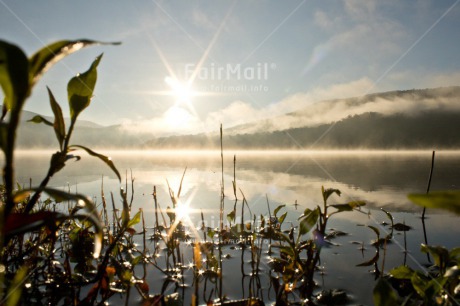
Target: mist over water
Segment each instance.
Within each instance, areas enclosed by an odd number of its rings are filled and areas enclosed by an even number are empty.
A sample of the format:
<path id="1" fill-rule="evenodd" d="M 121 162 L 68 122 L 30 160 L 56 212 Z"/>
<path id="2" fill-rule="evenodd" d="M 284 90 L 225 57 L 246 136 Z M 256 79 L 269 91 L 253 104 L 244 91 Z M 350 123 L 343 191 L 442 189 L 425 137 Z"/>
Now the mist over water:
<path id="1" fill-rule="evenodd" d="M 244 195 L 254 213 L 265 214 L 267 209 L 266 198 L 273 202 L 272 206 L 282 204 L 301 212 L 306 208 L 314 208 L 321 203 L 321 187 L 340 189 L 343 195 L 335 200 L 343 203 L 355 200 L 365 200 L 368 208 L 378 209 L 383 208 L 392 212 L 419 212 L 420 208 L 409 201 L 407 197 L 409 193 L 425 193 L 431 162 L 431 151 L 318 151 L 302 152 L 280 151 L 224 151 L 224 186 L 226 199 L 232 206 L 234 197 L 232 182 L 236 176 L 237 197 L 241 199 Z M 69 161 L 64 169 L 52 178 L 50 186 L 85 194 L 97 200 L 101 195 L 101 186 L 104 185 L 104 192 L 118 194 L 120 188 L 131 190 L 131 179 L 134 179 L 134 208 L 142 207 L 146 211 L 152 208 L 152 189 L 156 186 L 160 203 L 170 205 L 167 182 L 176 193 L 183 173 L 187 167 L 182 186 L 182 197 L 184 201 L 192 195 L 190 207 L 203 209 L 214 215 L 217 209 L 222 177 L 220 152 L 214 151 L 111 151 L 103 153 L 112 157 L 124 180 L 120 186 L 113 173 L 105 164 L 83 152 L 81 161 Z M 460 151 L 437 152 L 431 190 L 445 190 L 460 189 Z M 47 169 L 50 154 L 24 151 L 17 155 L 17 168 L 16 179 L 20 185 L 28 187 L 31 179 L 33 185 L 38 185 Z M 199 210 L 192 217 L 199 221 Z M 236 167 L 234 168 L 234 157 L 236 157 Z"/>
<path id="2" fill-rule="evenodd" d="M 267 194 L 276 201 L 292 203 L 296 200 L 305 205 L 318 198 L 318 190 L 322 186 L 342 189 L 343 197 L 364 199 L 377 207 L 389 207 L 393 209 L 412 211 L 415 207 L 407 201 L 406 193 L 425 192 L 431 161 L 431 151 L 307 151 L 303 152 L 281 151 L 224 151 L 224 172 L 226 183 L 226 194 L 233 194 L 231 183 L 234 169 L 233 159 L 236 155 L 236 179 L 238 187 L 243 191 L 248 199 Z M 136 189 L 155 185 L 164 189 L 167 179 L 173 187 L 187 167 L 184 183 L 190 189 L 197 188 L 201 183 L 210 188 L 220 187 L 221 173 L 220 151 L 100 151 L 105 154 L 111 156 L 115 164 L 124 177 L 131 172 L 135 180 Z M 115 183 L 114 176 L 109 168 L 98 160 L 81 152 L 82 159 L 77 162 L 72 160 L 68 161 L 66 167 L 52 178 L 51 185 L 55 187 L 68 186 L 98 196 L 102 176 L 107 184 Z M 441 151 L 436 154 L 435 168 L 431 190 L 460 189 L 460 151 Z M 46 172 L 49 162 L 50 152 L 22 151 L 17 155 L 16 178 L 19 184 L 27 186 L 32 178 L 33 185 L 37 185 Z M 89 190 L 82 190 L 83 186 Z"/>

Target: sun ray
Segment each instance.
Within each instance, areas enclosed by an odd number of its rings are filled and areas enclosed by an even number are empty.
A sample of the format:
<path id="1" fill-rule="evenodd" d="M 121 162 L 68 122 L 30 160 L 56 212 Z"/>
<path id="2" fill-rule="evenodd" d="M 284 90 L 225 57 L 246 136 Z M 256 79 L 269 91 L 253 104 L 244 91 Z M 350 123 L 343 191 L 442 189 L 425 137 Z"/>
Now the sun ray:
<path id="1" fill-rule="evenodd" d="M 236 2 L 234 1 L 227 12 L 226 16 L 224 18 L 215 33 L 213 37 L 208 46 L 204 52 L 202 56 L 198 62 L 192 74 L 188 80 L 187 83 L 191 85 L 194 81 L 200 70 L 202 66 L 209 56 L 209 54 L 214 45 L 217 41 L 228 19 L 232 12 Z"/>
<path id="2" fill-rule="evenodd" d="M 176 78 L 174 71 L 170 65 L 168 61 L 163 53 L 161 49 L 158 45 L 155 39 L 150 35 L 148 35 L 149 38 L 153 46 L 160 57 L 160 59 L 162 63 L 167 70 L 169 74 L 171 77 Z"/>

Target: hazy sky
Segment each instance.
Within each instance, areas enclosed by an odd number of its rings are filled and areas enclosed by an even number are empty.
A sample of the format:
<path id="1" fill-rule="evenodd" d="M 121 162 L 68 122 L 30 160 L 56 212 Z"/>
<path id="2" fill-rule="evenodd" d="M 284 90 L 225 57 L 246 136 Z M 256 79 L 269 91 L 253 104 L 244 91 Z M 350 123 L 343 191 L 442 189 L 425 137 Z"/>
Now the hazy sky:
<path id="1" fill-rule="evenodd" d="M 20 45 L 28 55 L 54 40 L 85 38 L 106 41 L 122 41 L 122 46 L 101 46 L 91 47 L 70 56 L 51 69 L 36 87 L 26 109 L 46 115 L 51 115 L 45 85 L 49 86 L 62 106 L 67 112 L 66 85 L 70 77 L 87 69 L 94 58 L 103 51 L 104 56 L 99 68 L 99 78 L 93 102 L 82 118 L 105 125 L 122 124 L 131 129 L 142 129 L 160 134 L 216 130 L 221 122 L 226 127 L 299 109 L 324 99 L 358 96 L 371 92 L 456 85 L 460 83 L 460 0 L 379 1 L 371 0 L 326 1 L 322 0 L 288 1 L 117 1 L 111 0 L 83 1 L 20 1 L 0 0 L 0 38 Z M 183 90 L 188 80 L 191 85 L 189 90 Z"/>

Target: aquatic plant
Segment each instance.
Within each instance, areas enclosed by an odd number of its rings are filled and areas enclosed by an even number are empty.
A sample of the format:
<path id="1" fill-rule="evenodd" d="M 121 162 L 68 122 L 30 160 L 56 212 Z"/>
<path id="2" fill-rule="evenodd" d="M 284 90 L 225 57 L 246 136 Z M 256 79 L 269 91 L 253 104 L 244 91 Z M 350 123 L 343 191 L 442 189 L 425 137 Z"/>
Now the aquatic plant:
<path id="1" fill-rule="evenodd" d="M 460 246 L 449 250 L 442 246 L 429 245 L 422 242 L 420 251 L 427 254 L 428 261 L 431 263 L 429 255 L 434 259 L 434 263 L 426 269 L 421 270 L 415 270 L 405 264 L 394 268 L 389 271 L 387 275 L 383 275 L 377 282 L 374 289 L 374 299 L 375 305 L 460 305 Z M 412 194 L 408 195 L 409 199 L 416 204 L 423 207 L 422 219 L 425 242 L 427 242 L 424 219 L 426 208 L 441 209 L 460 215 L 460 191 L 442 191 L 430 192 L 430 188 L 434 165 L 435 151 L 433 151 L 430 173 L 427 186 L 427 190 L 425 194 Z"/>
<path id="2" fill-rule="evenodd" d="M 98 158 L 108 165 L 120 179 L 118 171 L 112 161 L 107 157 L 81 145 L 71 145 L 70 142 L 73 129 L 80 113 L 90 105 L 97 78 L 97 67 L 103 55 L 98 56 L 87 71 L 72 78 L 68 83 L 67 88 L 71 122 L 67 132 L 65 127 L 62 110 L 48 87 L 50 105 L 54 115 L 53 123 L 40 116 L 33 117 L 32 121 L 52 126 L 60 149 L 52 155 L 48 172 L 39 186 L 25 189 L 15 186 L 14 167 L 15 146 L 17 133 L 23 108 L 35 85 L 41 77 L 51 66 L 64 57 L 84 47 L 104 43 L 88 40 L 80 40 L 72 41 L 66 40 L 47 45 L 28 58 L 18 46 L 5 41 L 0 41 L 0 83 L 4 96 L 0 121 L 0 146 L 5 158 L 3 173 L 3 190 L 1 194 L 0 213 L 0 300 L 14 306 L 19 300 L 23 287 L 39 269 L 49 269 L 48 278 L 36 281 L 46 282 L 52 279 L 53 284 L 61 280 L 54 279 L 59 274 L 51 273 L 57 263 L 54 260 L 54 246 L 58 238 L 59 227 L 78 226 L 88 232 L 83 240 L 70 240 L 74 243 L 92 247 L 89 252 L 92 258 L 98 258 L 102 249 L 103 227 L 94 203 L 84 195 L 71 193 L 47 187 L 50 178 L 64 168 L 66 161 L 73 159 L 79 160 L 80 156 L 72 154 L 77 149 L 81 149 Z M 49 204 L 60 204 L 64 202 L 71 202 L 67 213 L 62 209 L 57 209 Z M 40 203 L 39 198 L 42 193 L 47 193 L 50 198 Z M 66 281 L 70 283 L 73 273 L 66 276 Z M 81 258 L 86 259 L 88 254 L 82 254 Z M 90 231 L 88 227 L 94 227 L 94 231 Z M 99 268 L 98 277 L 103 269 Z"/>
<path id="3" fill-rule="evenodd" d="M 297 291 L 301 298 L 311 303 L 313 296 L 313 291 L 316 286 L 314 279 L 314 275 L 320 259 L 321 249 L 327 244 L 326 235 L 327 224 L 329 219 L 334 215 L 346 211 L 358 210 L 366 203 L 362 201 L 353 201 L 342 204 L 328 204 L 329 197 L 334 194 L 341 196 L 340 190 L 331 188 L 326 189 L 323 186 L 321 190 L 323 200 L 322 207 L 318 205 L 315 209 L 311 209 L 307 208 L 299 218 L 299 228 L 296 237 L 293 226 L 288 232 L 287 235 L 281 231 L 281 226 L 287 214 L 283 214 L 278 220 L 277 213 L 283 206 L 277 207 L 274 211 L 274 221 L 269 223 L 268 234 L 271 238 L 277 242 L 270 247 L 279 249 L 279 255 L 272 257 L 272 265 L 274 274 L 271 278 L 277 293 L 277 301 L 282 301 L 288 303 L 288 294 Z M 301 239 L 312 230 L 312 238 L 305 240 Z M 307 257 L 301 257 L 304 253 Z"/>

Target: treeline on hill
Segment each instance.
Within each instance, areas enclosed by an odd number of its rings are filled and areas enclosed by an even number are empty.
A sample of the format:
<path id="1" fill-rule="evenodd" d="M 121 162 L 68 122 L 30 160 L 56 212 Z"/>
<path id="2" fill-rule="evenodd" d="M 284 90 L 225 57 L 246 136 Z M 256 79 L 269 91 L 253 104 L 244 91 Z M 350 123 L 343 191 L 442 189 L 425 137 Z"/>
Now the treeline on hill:
<path id="1" fill-rule="evenodd" d="M 398 114 L 387 116 L 376 113 L 367 113 L 346 118 L 338 122 L 312 127 L 305 127 L 273 132 L 262 132 L 250 134 L 224 135 L 225 148 L 264 149 L 300 149 L 319 148 L 336 148 L 349 149 L 354 148 L 387 149 L 407 148 L 411 149 L 428 148 L 449 149 L 460 148 L 460 112 L 435 111 L 422 113 L 412 116 Z M 146 142 L 145 148 L 204 148 L 215 149 L 220 147 L 220 135 L 212 135 L 198 134 L 157 138 Z"/>

